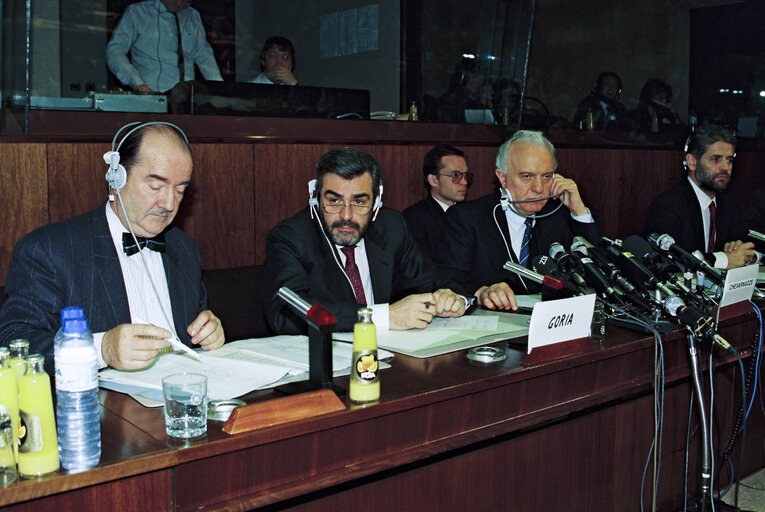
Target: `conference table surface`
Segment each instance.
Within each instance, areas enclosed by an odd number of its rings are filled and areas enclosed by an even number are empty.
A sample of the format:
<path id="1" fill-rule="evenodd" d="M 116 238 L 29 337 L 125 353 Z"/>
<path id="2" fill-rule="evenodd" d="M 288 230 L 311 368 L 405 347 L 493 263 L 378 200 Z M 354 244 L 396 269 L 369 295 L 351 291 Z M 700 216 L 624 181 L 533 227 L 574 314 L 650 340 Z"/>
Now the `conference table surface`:
<path id="1" fill-rule="evenodd" d="M 352 406 L 344 396 L 345 410 L 234 435 L 222 432 L 223 423 L 211 420 L 205 437 L 185 442 L 166 437 L 162 408 L 145 408 L 125 394 L 100 389 L 102 444 L 102 458 L 97 468 L 72 474 L 63 471 L 37 479 L 22 479 L 0 491 L 0 506 L 15 510 L 254 510 L 355 510 L 364 504 L 377 510 L 640 510 L 641 478 L 654 434 L 654 366 L 660 347 L 665 367 L 663 392 L 665 407 L 660 484 L 657 491 L 658 510 L 672 510 L 682 505 L 686 435 L 690 394 L 688 342 L 680 329 L 664 335 L 658 349 L 652 337 L 608 324 L 604 341 L 595 350 L 525 367 L 520 364 L 524 351 L 502 342 L 492 344 L 507 351 L 505 361 L 487 366 L 468 361 L 465 350 L 423 359 L 397 354 L 381 375 L 381 400 L 366 407 Z M 740 401 L 740 378 L 736 361 L 722 351 L 715 351 L 715 443 L 727 442 Z M 720 332 L 747 358 L 758 327 L 753 313 L 747 312 L 721 323 Z M 762 415 L 757 409 L 750 419 L 746 446 L 762 446 L 765 430 Z M 689 492 L 697 490 L 698 433 L 691 438 Z M 743 461 L 745 474 L 765 465 L 762 450 L 751 450 Z M 277 398 L 272 390 L 263 390 L 242 397 L 249 403 Z M 652 493 L 649 482 L 641 492 L 649 507 Z M 347 377 L 334 380 L 347 388 Z"/>

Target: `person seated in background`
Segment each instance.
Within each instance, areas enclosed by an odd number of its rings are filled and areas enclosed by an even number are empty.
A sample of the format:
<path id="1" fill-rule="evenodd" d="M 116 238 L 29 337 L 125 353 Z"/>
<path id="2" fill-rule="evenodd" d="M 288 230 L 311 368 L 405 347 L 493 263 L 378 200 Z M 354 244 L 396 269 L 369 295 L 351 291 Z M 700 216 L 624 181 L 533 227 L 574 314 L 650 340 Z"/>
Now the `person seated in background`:
<path id="1" fill-rule="evenodd" d="M 147 0 L 129 5 L 120 20 L 106 48 L 106 59 L 109 70 L 125 85 L 139 92 L 170 92 L 177 84 L 194 80 L 194 64 L 198 66 L 206 80 L 221 81 L 222 77 L 212 50 L 208 42 L 198 11 L 188 5 L 190 0 Z"/>
<path id="2" fill-rule="evenodd" d="M 493 87 L 487 76 L 486 72 L 478 69 L 478 60 L 473 58 L 462 58 L 453 75 L 448 89 L 444 95 L 438 99 L 434 107 L 437 111 L 428 114 L 428 118 L 440 122 L 462 123 L 466 122 L 465 110 L 493 110 Z"/>
<path id="3" fill-rule="evenodd" d="M 574 116 L 573 123 L 575 127 L 590 129 L 588 113 L 592 113 L 592 130 L 617 130 L 630 131 L 631 123 L 626 107 L 619 101 L 622 90 L 622 81 L 616 73 L 610 72 L 603 72 L 598 77 L 595 87 L 588 96 L 581 101 Z"/>
<path id="4" fill-rule="evenodd" d="M 549 247 L 554 241 L 570 247 L 574 236 L 583 236 L 589 240 L 598 241 L 601 235 L 599 221 L 584 204 L 575 181 L 556 174 L 557 162 L 553 145 L 540 132 L 520 130 L 501 146 L 497 154 L 495 172 L 501 187 L 500 191 L 477 199 L 456 204 L 447 211 L 444 220 L 444 238 L 434 255 L 434 260 L 445 275 L 457 281 L 465 292 L 477 298 L 477 304 L 490 309 L 516 310 L 518 306 L 514 293 L 536 293 L 540 290 L 535 284 L 519 278 L 513 273 L 504 269 L 503 265 L 509 260 L 527 267 L 534 256 L 548 254 Z"/>
<path id="5" fill-rule="evenodd" d="M 687 177 L 655 198 L 650 205 L 643 231 L 646 237 L 654 233 L 671 235 L 679 246 L 690 252 L 698 250 L 707 254 L 707 259 L 718 268 L 728 269 L 740 267 L 757 259 L 753 243 L 740 241 L 746 234 L 739 206 L 724 193 L 730 184 L 735 154 L 736 138 L 730 130 L 716 125 L 703 125 L 689 137 L 685 150 L 685 164 L 687 168 Z"/>
<path id="6" fill-rule="evenodd" d="M 294 47 L 290 40 L 281 36 L 271 36 L 265 42 L 260 54 L 260 64 L 262 72 L 248 83 L 264 84 L 297 85 L 298 81 L 293 74 L 296 66 L 295 51 Z"/>
<path id="7" fill-rule="evenodd" d="M 276 334 L 293 334 L 307 331 L 306 323 L 275 294 L 281 287 L 286 286 L 309 302 L 321 304 L 334 313 L 338 319 L 336 330 L 351 331 L 356 321 L 358 308 L 369 306 L 373 312 L 372 318 L 378 329 L 403 330 L 426 327 L 434 317 L 458 317 L 465 313 L 466 301 L 450 289 L 456 284 L 439 274 L 428 258 L 424 257 L 407 229 L 405 220 L 400 212 L 382 207 L 382 184 L 380 166 L 372 156 L 358 149 L 345 147 L 328 151 L 318 160 L 309 206 L 273 228 L 267 237 L 264 289 L 270 300 L 264 304 L 267 320 Z"/>
<path id="8" fill-rule="evenodd" d="M 461 150 L 449 145 L 438 145 L 431 149 L 426 155 L 423 162 L 423 173 L 425 186 L 429 191 L 428 197 L 409 207 L 403 212 L 408 224 L 410 232 L 419 245 L 422 252 L 431 258 L 437 244 L 443 236 L 443 220 L 444 214 L 449 207 L 457 203 L 465 200 L 467 190 L 472 182 L 472 174 L 468 169 L 464 154 Z"/>
<path id="9" fill-rule="evenodd" d="M 667 83 L 659 79 L 653 78 L 646 81 L 641 91 L 638 106 L 631 113 L 634 126 L 637 131 L 647 132 L 670 131 L 678 127 L 684 127 L 681 119 L 672 107 L 672 87 Z"/>

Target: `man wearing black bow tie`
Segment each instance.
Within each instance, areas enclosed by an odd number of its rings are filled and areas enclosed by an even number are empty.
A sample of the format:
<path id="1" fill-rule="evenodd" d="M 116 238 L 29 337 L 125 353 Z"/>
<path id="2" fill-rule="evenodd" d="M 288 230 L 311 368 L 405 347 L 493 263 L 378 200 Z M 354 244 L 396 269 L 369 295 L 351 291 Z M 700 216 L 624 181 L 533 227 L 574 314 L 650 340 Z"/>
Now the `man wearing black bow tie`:
<path id="1" fill-rule="evenodd" d="M 20 240 L 14 249 L 5 289 L 8 298 L 0 312 L 0 346 L 18 338 L 30 339 L 31 351 L 45 354 L 47 370 L 53 369 L 53 337 L 60 326 L 59 311 L 66 306 L 82 306 L 94 336 L 101 365 L 122 369 L 137 369 L 149 365 L 160 351 L 168 346 L 167 338 L 176 338 L 188 345 L 198 345 L 207 350 L 218 349 L 225 341 L 220 320 L 208 310 L 206 292 L 201 280 L 199 249 L 193 240 L 177 228 L 170 226 L 191 179 L 193 163 L 190 149 L 180 132 L 167 125 L 148 125 L 130 134 L 120 145 L 120 162 L 127 171 L 127 182 L 104 206 L 84 215 L 37 229 Z M 129 231 L 131 226 L 136 238 Z"/>

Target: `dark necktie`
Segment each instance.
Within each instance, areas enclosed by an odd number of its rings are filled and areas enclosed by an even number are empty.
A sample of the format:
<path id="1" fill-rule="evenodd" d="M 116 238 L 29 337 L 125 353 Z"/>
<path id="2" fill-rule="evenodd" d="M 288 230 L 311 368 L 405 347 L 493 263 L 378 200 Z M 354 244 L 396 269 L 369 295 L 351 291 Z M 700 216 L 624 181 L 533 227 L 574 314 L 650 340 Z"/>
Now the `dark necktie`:
<path id="1" fill-rule="evenodd" d="M 137 246 L 130 233 L 123 233 L 123 250 L 127 256 L 131 256 L 139 251 L 139 246 L 142 248 L 146 248 L 160 253 L 165 252 L 165 242 L 164 233 L 161 233 L 155 237 L 151 238 L 141 237 L 135 237 L 139 241 Z"/>
<path id="2" fill-rule="evenodd" d="M 714 200 L 709 204 L 710 215 L 709 234 L 707 252 L 714 252 L 714 249 L 716 241 L 716 204 Z"/>
<path id="3" fill-rule="evenodd" d="M 528 268 L 529 244 L 533 222 L 533 219 L 529 217 L 524 222 L 525 226 L 519 258 L 519 264 Z"/>
<path id="4" fill-rule="evenodd" d="M 342 247 L 341 250 L 346 257 L 344 269 L 352 284 L 357 303 L 364 306 L 367 303 L 361 278 L 354 256 L 355 246 L 351 247 Z"/>
<path id="5" fill-rule="evenodd" d="M 182 42 L 182 33 L 179 18 L 176 12 L 175 18 L 177 29 L 178 48 L 177 50 L 178 56 L 178 60 L 179 78 L 178 82 L 185 82 L 185 75 L 184 60 Z"/>

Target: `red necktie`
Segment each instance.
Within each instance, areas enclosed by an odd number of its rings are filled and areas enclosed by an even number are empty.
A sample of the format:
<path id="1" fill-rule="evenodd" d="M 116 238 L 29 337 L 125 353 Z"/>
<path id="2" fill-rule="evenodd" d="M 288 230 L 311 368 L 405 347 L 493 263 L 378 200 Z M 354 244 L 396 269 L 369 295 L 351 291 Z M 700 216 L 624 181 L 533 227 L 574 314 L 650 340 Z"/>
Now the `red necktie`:
<path id="1" fill-rule="evenodd" d="M 361 278 L 354 256 L 355 246 L 351 247 L 342 247 L 341 250 L 346 257 L 344 269 L 352 284 L 357 303 L 364 306 L 367 303 Z"/>
<path id="2" fill-rule="evenodd" d="M 712 201 L 709 206 L 710 214 L 709 236 L 708 243 L 707 252 L 714 252 L 714 250 L 716 239 L 716 206 L 715 201 Z"/>

